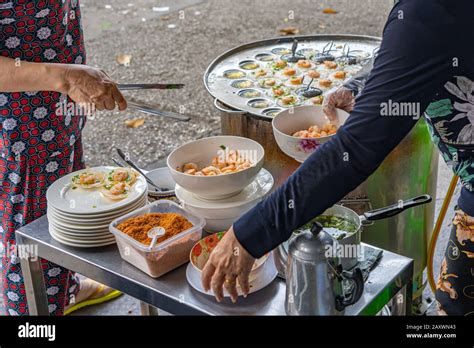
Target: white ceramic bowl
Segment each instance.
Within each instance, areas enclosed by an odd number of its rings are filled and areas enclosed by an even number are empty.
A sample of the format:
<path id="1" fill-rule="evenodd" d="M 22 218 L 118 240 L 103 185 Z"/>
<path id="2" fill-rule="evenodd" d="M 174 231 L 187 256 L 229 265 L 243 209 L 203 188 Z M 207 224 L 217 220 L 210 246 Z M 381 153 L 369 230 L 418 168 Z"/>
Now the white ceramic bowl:
<path id="1" fill-rule="evenodd" d="M 274 180 L 271 174 L 267 170 L 262 169 L 255 180 L 249 185 L 242 190 L 239 194 L 229 198 L 217 201 L 210 201 L 200 200 L 193 194 L 185 190 L 177 184 L 176 189 L 176 196 L 179 200 L 183 208 L 195 215 L 201 216 L 206 220 L 206 224 L 204 230 L 211 233 L 227 231 L 237 219 L 251 209 L 266 197 L 274 186 Z"/>
<path id="2" fill-rule="evenodd" d="M 156 192 L 151 185 L 148 184 L 148 195 L 155 197 L 164 197 L 174 195 L 175 189 L 176 184 L 171 175 L 170 171 L 168 167 L 162 167 L 160 168 L 154 169 L 148 172 L 147 175 L 156 185 L 162 188 L 169 188 L 169 190 L 160 192 Z"/>
<path id="3" fill-rule="evenodd" d="M 308 105 L 282 111 L 273 119 L 272 124 L 275 139 L 280 149 L 287 155 L 302 163 L 315 151 L 318 146 L 330 140 L 333 135 L 319 138 L 300 138 L 292 136 L 295 132 L 307 129 L 313 125 L 324 126 L 328 121 L 323 111 L 322 106 L 316 105 Z M 339 127 L 346 121 L 349 116 L 348 112 L 338 109 L 336 110 L 338 118 L 334 123 Z"/>
<path id="4" fill-rule="evenodd" d="M 174 150 L 168 157 L 167 164 L 171 174 L 176 183 L 188 191 L 198 195 L 201 199 L 216 200 L 226 198 L 237 194 L 254 180 L 263 165 L 264 157 L 264 149 L 260 144 L 253 140 L 241 137 L 231 136 L 215 136 L 190 142 Z M 222 145 L 229 149 L 236 150 L 241 152 L 246 150 L 254 165 L 247 169 L 237 172 L 223 175 L 211 176 L 195 176 L 183 173 L 176 169 L 187 163 L 196 163 L 200 169 L 211 165 L 213 157 L 218 155 Z"/>

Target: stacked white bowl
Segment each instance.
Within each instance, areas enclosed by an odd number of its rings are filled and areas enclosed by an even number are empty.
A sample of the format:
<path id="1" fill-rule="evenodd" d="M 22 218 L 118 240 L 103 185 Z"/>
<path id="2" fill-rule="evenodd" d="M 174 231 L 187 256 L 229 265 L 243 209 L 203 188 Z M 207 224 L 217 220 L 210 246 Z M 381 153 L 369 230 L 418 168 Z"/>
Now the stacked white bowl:
<path id="1" fill-rule="evenodd" d="M 204 230 L 208 232 L 218 232 L 228 230 L 232 223 L 262 200 L 272 189 L 274 182 L 272 175 L 266 170 L 262 169 L 264 158 L 264 149 L 259 143 L 247 138 L 232 136 L 217 136 L 197 140 L 186 144 L 178 148 L 169 155 L 167 162 L 171 175 L 176 183 L 175 194 L 185 209 L 204 218 L 206 222 Z M 254 154 L 251 167 L 234 173 L 211 176 L 195 176 L 184 173 L 178 170 L 186 163 L 194 163 L 200 168 L 208 167 L 220 148 L 225 148 Z"/>
<path id="2" fill-rule="evenodd" d="M 115 236 L 109 232 L 109 225 L 113 220 L 141 207 L 147 205 L 147 184 L 143 176 L 138 177 L 127 197 L 118 201 L 108 199 L 97 189 L 83 189 L 72 184 L 72 179 L 80 171 L 63 176 L 51 185 L 47 192 L 47 214 L 49 225 L 49 231 L 52 237 L 59 242 L 66 245 L 85 248 L 105 246 L 115 243 Z M 114 167 L 97 167 L 88 169 L 108 173 Z"/>

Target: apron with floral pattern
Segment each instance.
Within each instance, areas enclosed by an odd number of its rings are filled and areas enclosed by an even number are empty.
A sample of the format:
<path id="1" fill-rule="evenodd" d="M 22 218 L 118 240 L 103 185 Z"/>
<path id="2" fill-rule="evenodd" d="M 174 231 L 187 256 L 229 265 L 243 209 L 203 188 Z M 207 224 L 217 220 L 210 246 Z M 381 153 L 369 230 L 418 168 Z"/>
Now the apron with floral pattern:
<path id="1" fill-rule="evenodd" d="M 5 308 L 7 315 L 28 315 L 28 310 L 22 274 L 15 242 L 15 230 L 24 225 L 46 214 L 46 191 L 53 182 L 62 176 L 84 167 L 82 159 L 81 132 L 85 122 L 85 118 L 69 113 L 56 112 L 59 105 L 68 105 L 71 101 L 67 96 L 54 92 L 37 91 L 24 93 L 0 93 L 0 211 L 1 217 L 0 232 L 3 247 L 2 260 L 2 274 Z M 17 67 L 21 70 L 21 61 L 78 64 L 85 64 L 85 55 L 80 16 L 79 4 L 77 0 L 14 0 L 0 0 L 0 56 L 16 59 Z M 41 260 L 43 269 L 50 315 L 61 315 L 70 298 L 76 294 L 79 289 L 79 283 L 74 273 L 46 260 Z"/>

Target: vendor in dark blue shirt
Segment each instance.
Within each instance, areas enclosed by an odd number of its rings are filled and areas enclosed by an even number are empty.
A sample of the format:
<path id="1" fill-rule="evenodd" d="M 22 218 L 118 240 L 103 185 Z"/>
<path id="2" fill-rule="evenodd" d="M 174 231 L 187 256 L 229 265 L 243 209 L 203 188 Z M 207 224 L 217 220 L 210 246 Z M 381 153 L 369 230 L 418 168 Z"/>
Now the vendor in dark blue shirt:
<path id="1" fill-rule="evenodd" d="M 237 280 L 246 295 L 249 290 L 248 278 L 254 259 L 270 251 L 289 238 L 292 232 L 329 208 L 358 186 L 374 172 L 386 157 L 405 137 L 422 116 L 427 123 L 433 139 L 445 159 L 462 181 L 463 187 L 451 237 L 452 246 L 447 250 L 438 282 L 436 295 L 442 314 L 463 315 L 474 311 L 474 296 L 465 293 L 466 287 L 474 286 L 474 278 L 470 271 L 474 264 L 474 128 L 474 32 L 471 26 L 474 20 L 474 2 L 470 0 L 400 0 L 390 14 L 383 35 L 383 40 L 372 70 L 348 120 L 331 140 L 319 147 L 279 189 L 237 221 L 214 250 L 203 272 L 204 289 L 212 288 L 219 302 L 223 296 L 224 285 L 235 302 L 237 298 L 236 285 Z M 332 105 L 350 108 L 352 101 L 347 90 L 342 89 L 327 98 Z M 415 112 L 405 115 L 386 115 L 382 108 L 396 104 L 411 105 Z"/>

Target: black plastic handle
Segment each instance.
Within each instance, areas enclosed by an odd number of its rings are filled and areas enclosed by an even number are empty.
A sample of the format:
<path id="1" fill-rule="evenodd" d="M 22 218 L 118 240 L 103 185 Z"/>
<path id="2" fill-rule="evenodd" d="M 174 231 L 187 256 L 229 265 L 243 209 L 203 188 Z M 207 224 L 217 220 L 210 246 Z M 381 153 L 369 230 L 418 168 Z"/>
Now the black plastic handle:
<path id="1" fill-rule="evenodd" d="M 336 309 L 340 312 L 344 310 L 348 306 L 355 304 L 361 297 L 363 293 L 364 289 L 364 283 L 362 271 L 357 267 L 350 271 L 342 271 L 343 278 L 352 281 L 354 285 L 353 289 L 349 297 L 345 298 L 344 296 L 336 296 Z"/>
<path id="2" fill-rule="evenodd" d="M 364 217 L 369 221 L 374 221 L 383 219 L 391 217 L 396 215 L 400 213 L 409 208 L 410 208 L 429 203 L 433 200 L 428 194 L 420 196 L 414 198 L 403 201 L 386 207 L 373 210 L 363 213 Z"/>

